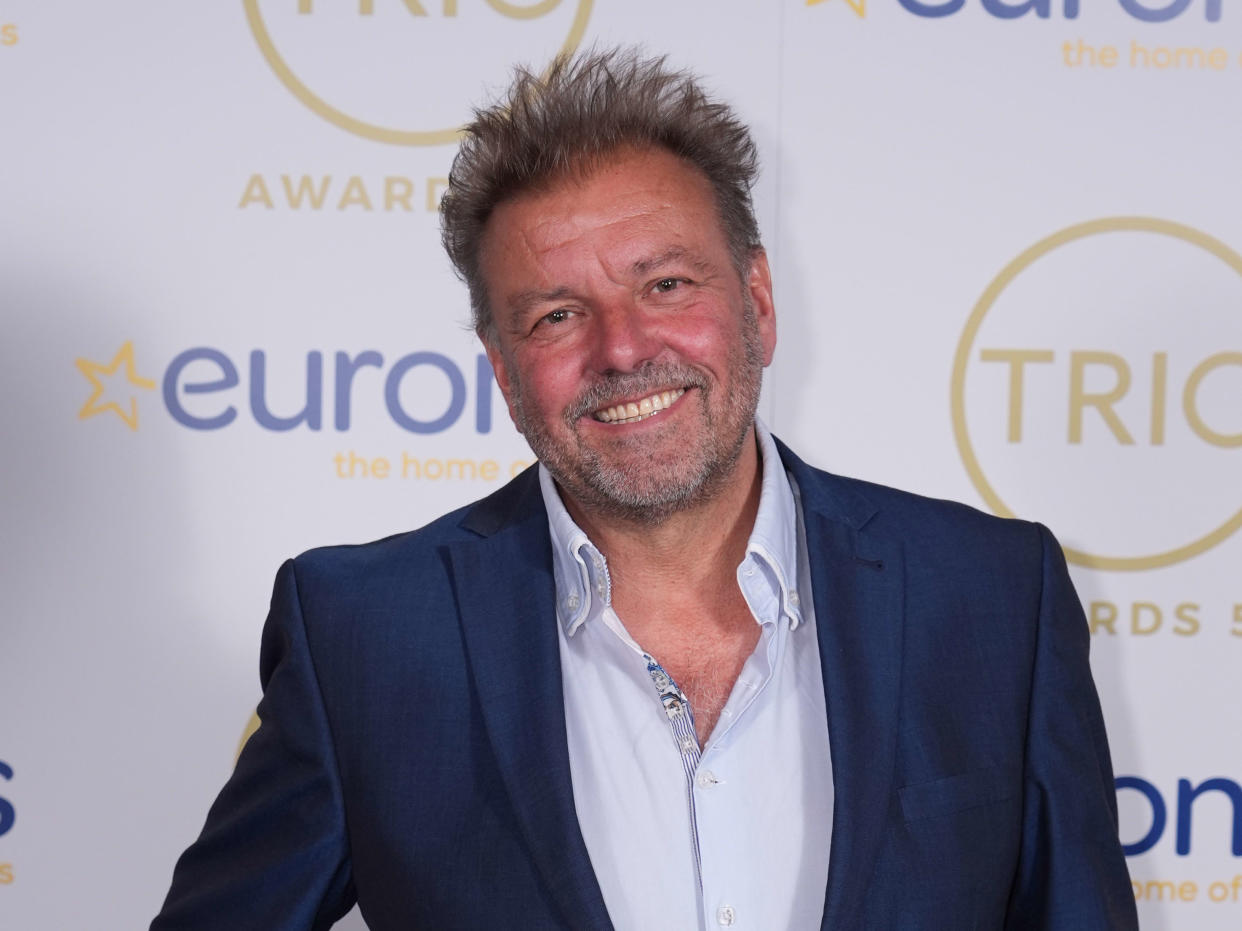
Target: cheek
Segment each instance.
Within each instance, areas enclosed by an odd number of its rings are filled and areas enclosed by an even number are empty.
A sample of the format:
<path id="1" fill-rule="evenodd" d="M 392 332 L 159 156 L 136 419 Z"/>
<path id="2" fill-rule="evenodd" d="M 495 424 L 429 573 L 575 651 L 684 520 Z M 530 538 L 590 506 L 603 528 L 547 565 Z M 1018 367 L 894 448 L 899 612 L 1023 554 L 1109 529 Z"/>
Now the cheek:
<path id="1" fill-rule="evenodd" d="M 742 343 L 742 332 L 739 328 L 723 321 L 716 315 L 701 314 L 696 316 L 683 318 L 675 332 L 670 332 L 664 342 L 686 362 L 706 367 L 723 377 L 732 364 Z"/>
<path id="2" fill-rule="evenodd" d="M 524 374 L 519 383 L 519 392 L 522 403 L 530 413 L 538 411 L 547 419 L 559 418 L 562 411 L 576 398 L 581 386 L 577 368 L 566 360 L 547 353 L 539 353 L 538 358 L 518 360 Z"/>

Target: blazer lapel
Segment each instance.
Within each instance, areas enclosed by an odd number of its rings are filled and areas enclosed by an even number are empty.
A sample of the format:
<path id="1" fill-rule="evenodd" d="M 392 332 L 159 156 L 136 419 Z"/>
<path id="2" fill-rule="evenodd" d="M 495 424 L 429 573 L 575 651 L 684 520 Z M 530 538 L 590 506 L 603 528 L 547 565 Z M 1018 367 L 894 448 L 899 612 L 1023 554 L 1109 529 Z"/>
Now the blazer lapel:
<path id="1" fill-rule="evenodd" d="M 484 722 L 509 798 L 537 868 L 549 888 L 567 926 L 612 928 L 577 820 L 572 791 L 556 623 L 550 541 L 537 482 L 526 483 L 526 505 L 519 520 L 490 520 L 495 514 L 471 515 L 465 526 L 488 535 L 448 547 L 449 564 L 460 606 L 460 618 L 470 667 Z M 495 506 L 490 500 L 479 507 Z"/>
<path id="2" fill-rule="evenodd" d="M 903 622 L 903 564 L 900 544 L 866 529 L 875 509 L 852 488 L 806 466 L 782 448 L 801 492 L 825 693 L 834 787 L 834 811 L 823 929 L 854 927 L 890 813 L 897 742 Z"/>

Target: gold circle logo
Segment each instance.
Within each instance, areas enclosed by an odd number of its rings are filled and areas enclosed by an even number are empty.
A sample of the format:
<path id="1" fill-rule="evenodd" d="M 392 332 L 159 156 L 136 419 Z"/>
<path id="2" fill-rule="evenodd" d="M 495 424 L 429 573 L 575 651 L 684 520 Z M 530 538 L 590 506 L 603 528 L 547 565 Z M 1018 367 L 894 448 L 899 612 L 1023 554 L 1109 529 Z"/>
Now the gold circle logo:
<path id="1" fill-rule="evenodd" d="M 239 758 L 250 738 L 257 732 L 261 725 L 257 710 L 250 717 L 245 726 L 237 747 L 235 754 L 234 763 Z"/>
<path id="2" fill-rule="evenodd" d="M 372 116 L 347 113 L 348 105 L 329 101 L 329 94 L 311 88 L 315 81 L 299 75 L 287 54 L 280 50 L 260 9 L 260 0 L 243 0 L 249 27 L 266 61 L 286 88 L 311 111 L 340 128 L 367 139 L 398 145 L 435 145 L 455 142 L 460 134 L 459 126 L 417 128 L 387 124 Z M 451 20 L 469 25 L 469 13 L 478 11 L 466 6 L 472 0 L 387 0 L 357 0 L 349 16 L 374 22 L 380 12 L 401 17 L 403 25 Z M 528 23 L 557 13 L 564 0 L 539 0 L 529 3 L 518 3 L 511 0 L 473 0 L 474 7 L 489 10 L 491 15 L 522 23 Z M 567 32 L 559 45 L 560 54 L 572 54 L 582 40 L 594 0 L 575 0 L 571 14 L 560 18 L 567 21 Z M 286 0 L 295 17 L 308 18 L 322 13 L 334 15 L 339 20 L 348 4 L 334 3 L 335 9 L 328 10 L 326 0 L 319 0 L 326 9 L 317 11 L 315 0 Z M 405 93 L 415 95 L 444 90 L 439 82 L 434 89 L 412 83 Z M 494 59 L 496 48 L 488 45 L 482 49 Z M 506 50 L 505 61 L 515 57 Z M 436 41 L 445 41 L 442 31 Z M 356 75 L 341 75 L 353 81 Z M 350 70 L 343 62 L 340 70 Z"/>
<path id="3" fill-rule="evenodd" d="M 1005 517 L 1017 516 L 985 474 L 967 425 L 967 372 L 984 319 L 1014 282 L 1039 261 L 1067 245 L 1114 233 L 1147 233 L 1171 239 L 1212 256 L 1242 277 L 1242 256 L 1222 242 L 1191 227 L 1162 219 L 1142 217 L 1111 217 L 1074 225 L 1041 240 L 1012 260 L 988 286 L 972 311 L 957 346 L 952 370 L 951 407 L 956 447 L 973 484 L 992 512 Z M 1242 527 L 1242 508 L 1208 531 L 1174 547 L 1143 555 L 1108 555 L 1065 546 L 1066 558 L 1077 565 L 1106 570 L 1146 570 L 1170 565 L 1195 557 L 1228 538 Z M 1242 351 L 1218 351 L 1198 364 L 1187 377 L 1184 404 L 1186 418 L 1192 429 L 1217 448 L 1242 448 L 1242 434 L 1226 434 L 1209 428 L 1195 406 L 1195 399 L 1207 374 L 1226 365 L 1242 367 Z M 1051 350 L 990 350 L 983 350 L 980 355 L 985 361 L 1009 361 L 1011 402 L 1019 406 L 1010 410 L 1011 442 L 1015 439 L 1012 426 L 1016 409 L 1021 430 L 1022 367 L 1025 363 L 1052 362 Z M 1128 368 L 1121 377 L 1120 367 L 1112 398 L 1124 393 L 1129 384 Z M 1099 352 L 1073 353 L 1088 362 L 1109 354 Z M 1163 401 L 1153 400 L 1153 432 L 1157 409 L 1163 417 Z M 1108 426 L 1116 433 L 1125 433 L 1125 427 L 1114 419 Z M 1160 385 L 1168 375 L 1161 367 Z M 1075 395 L 1070 391 L 1071 418 Z M 1121 442 L 1135 443 L 1127 434 Z"/>

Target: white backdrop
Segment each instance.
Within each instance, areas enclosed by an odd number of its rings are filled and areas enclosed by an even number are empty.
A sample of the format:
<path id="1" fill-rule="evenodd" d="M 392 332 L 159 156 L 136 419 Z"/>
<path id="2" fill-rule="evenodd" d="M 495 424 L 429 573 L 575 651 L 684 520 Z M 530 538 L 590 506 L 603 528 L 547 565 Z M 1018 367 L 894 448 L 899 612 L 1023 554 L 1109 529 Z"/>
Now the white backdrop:
<path id="1" fill-rule="evenodd" d="M 1093 662 L 1113 742 L 1125 842 L 1145 929 L 1236 929 L 1242 916 L 1242 689 L 1242 510 L 1242 122 L 1242 10 L 1216 0 L 262 0 L 189 4 L 0 2 L 0 305 L 4 334 L 0 576 L 0 928 L 138 928 L 157 911 L 179 850 L 196 835 L 256 703 L 258 638 L 276 565 L 313 544 L 363 540 L 416 526 L 493 488 L 529 459 L 465 327 L 466 297 L 440 252 L 434 204 L 452 155 L 451 131 L 518 60 L 541 64 L 560 47 L 639 41 L 698 71 L 753 124 L 766 164 L 756 200 L 776 273 L 780 342 L 762 404 L 767 421 L 812 463 L 1050 524 L 1066 545 L 1093 627 Z"/>

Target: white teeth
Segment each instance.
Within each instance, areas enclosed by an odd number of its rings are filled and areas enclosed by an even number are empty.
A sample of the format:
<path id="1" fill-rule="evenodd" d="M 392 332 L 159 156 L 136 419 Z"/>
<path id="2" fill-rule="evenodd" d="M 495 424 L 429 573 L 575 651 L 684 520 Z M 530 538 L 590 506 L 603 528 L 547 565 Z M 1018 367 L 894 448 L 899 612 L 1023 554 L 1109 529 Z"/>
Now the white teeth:
<path id="1" fill-rule="evenodd" d="M 643 419 L 669 407 L 684 393 L 685 389 L 675 389 L 655 394 L 636 402 L 625 402 L 594 413 L 595 420 L 606 423 L 630 423 Z"/>

